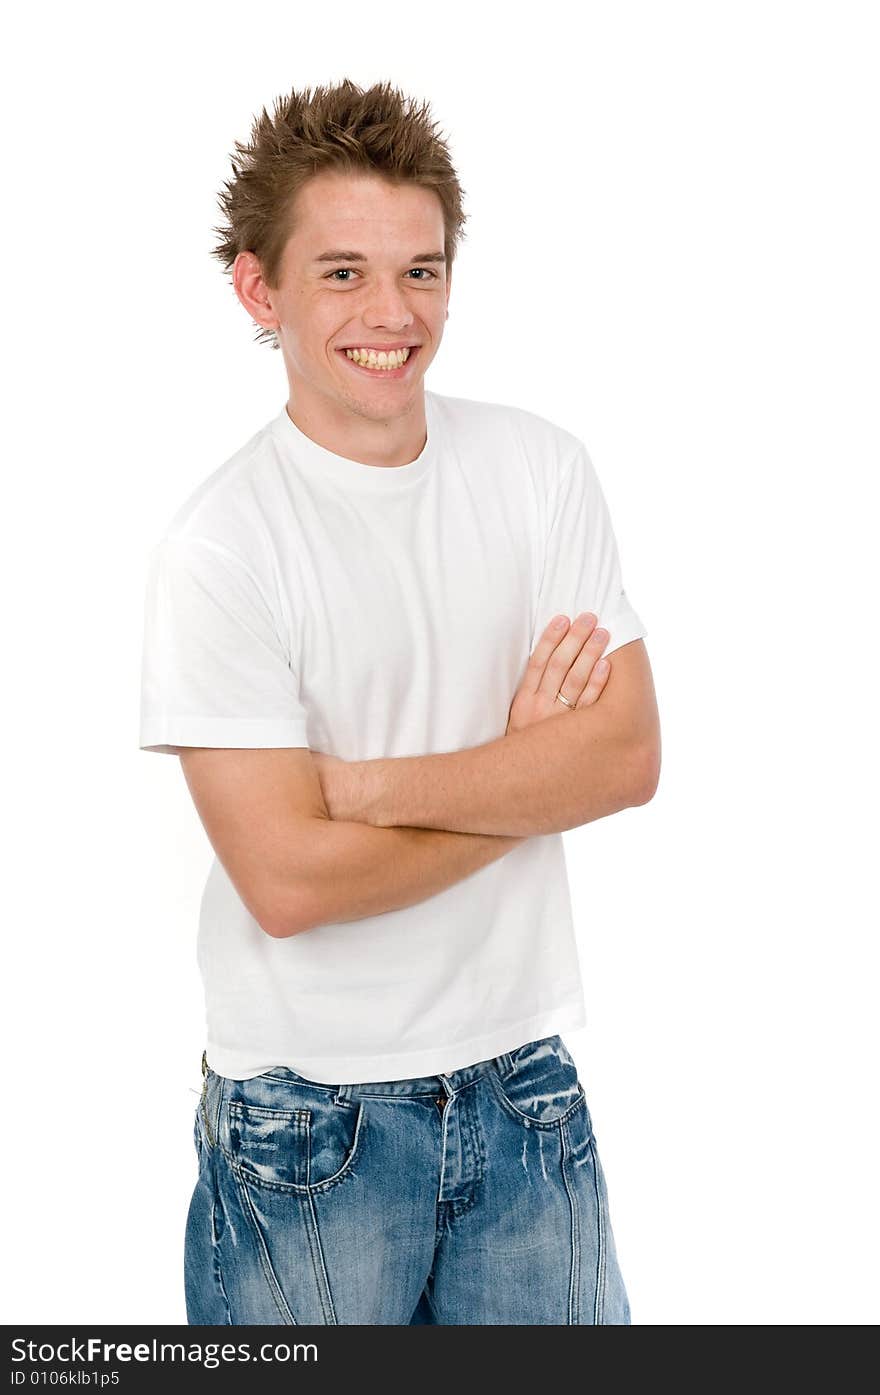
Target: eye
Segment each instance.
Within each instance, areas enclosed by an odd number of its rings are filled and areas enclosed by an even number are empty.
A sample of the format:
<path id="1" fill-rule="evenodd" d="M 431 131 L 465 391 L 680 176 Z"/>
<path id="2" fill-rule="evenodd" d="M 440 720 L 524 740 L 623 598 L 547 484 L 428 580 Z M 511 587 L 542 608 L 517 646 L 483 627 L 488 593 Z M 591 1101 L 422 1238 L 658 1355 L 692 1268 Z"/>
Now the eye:
<path id="1" fill-rule="evenodd" d="M 353 274 L 354 268 L 342 267 L 332 271 L 325 276 L 325 279 L 337 279 L 338 284 L 348 284 L 348 278 Z M 406 274 L 411 275 L 417 272 L 417 279 L 422 280 L 428 278 L 438 280 L 438 273 L 429 268 L 421 267 L 416 267 Z M 338 279 L 344 277 L 344 282 Z"/>

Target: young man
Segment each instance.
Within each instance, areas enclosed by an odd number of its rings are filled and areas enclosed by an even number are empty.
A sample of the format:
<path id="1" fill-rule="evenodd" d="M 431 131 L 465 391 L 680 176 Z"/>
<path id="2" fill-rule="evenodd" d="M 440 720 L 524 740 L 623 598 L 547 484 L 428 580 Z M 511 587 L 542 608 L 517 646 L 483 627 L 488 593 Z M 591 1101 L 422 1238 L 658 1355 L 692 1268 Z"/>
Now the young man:
<path id="1" fill-rule="evenodd" d="M 141 748 L 176 753 L 215 855 L 202 902 L 198 954 L 208 1002 L 204 1087 L 194 1126 L 200 1168 L 186 1223 L 185 1282 L 188 1321 L 197 1324 L 627 1324 L 631 1319 L 610 1225 L 607 1194 L 584 1090 L 560 1032 L 585 1023 L 561 832 L 652 798 L 659 774 L 659 725 L 642 624 L 625 595 L 612 525 L 592 462 L 576 436 L 523 409 L 431 394 L 423 383 L 447 321 L 452 260 L 464 217 L 455 170 L 425 111 L 385 84 L 364 91 L 349 83 L 290 96 L 257 121 L 222 202 L 228 223 L 218 250 L 245 310 L 282 353 L 290 391 L 285 407 L 193 492 L 151 554 L 146 603 Z"/>

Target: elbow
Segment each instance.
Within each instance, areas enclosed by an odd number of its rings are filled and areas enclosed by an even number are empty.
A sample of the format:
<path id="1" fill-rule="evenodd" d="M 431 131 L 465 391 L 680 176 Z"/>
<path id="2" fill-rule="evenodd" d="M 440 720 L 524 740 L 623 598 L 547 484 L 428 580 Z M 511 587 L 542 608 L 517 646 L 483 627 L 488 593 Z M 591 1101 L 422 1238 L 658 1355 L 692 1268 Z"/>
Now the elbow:
<path id="1" fill-rule="evenodd" d="M 257 921 L 261 929 L 268 937 L 278 940 L 288 939 L 310 927 L 288 921 L 284 921 L 263 916 Z"/>
<path id="2" fill-rule="evenodd" d="M 646 804 L 654 797 L 659 784 L 661 757 L 660 743 L 658 742 L 647 748 L 641 748 L 638 759 L 635 763 L 633 807 Z"/>
<path id="3" fill-rule="evenodd" d="M 339 860 L 332 843 L 328 843 L 328 831 L 332 826 L 329 819 L 316 818 L 301 821 L 298 830 L 297 855 L 295 859 L 285 857 L 282 864 L 263 868 L 257 897 L 260 912 L 256 917 L 262 931 L 272 939 L 288 939 L 329 923 L 335 918 L 336 901 L 339 897 Z"/>
<path id="4" fill-rule="evenodd" d="M 304 893 L 300 892 L 283 901 L 264 906 L 255 918 L 262 931 L 272 939 L 283 940 L 305 932 L 323 923 L 316 907 Z"/>

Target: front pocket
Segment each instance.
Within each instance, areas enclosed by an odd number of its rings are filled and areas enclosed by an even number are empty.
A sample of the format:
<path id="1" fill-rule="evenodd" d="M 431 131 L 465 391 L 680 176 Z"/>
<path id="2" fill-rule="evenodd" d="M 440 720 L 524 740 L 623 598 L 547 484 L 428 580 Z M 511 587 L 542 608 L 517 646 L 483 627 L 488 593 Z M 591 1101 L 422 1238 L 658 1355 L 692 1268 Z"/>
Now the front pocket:
<path id="1" fill-rule="evenodd" d="M 490 1079 L 497 1095 L 512 1114 L 522 1122 L 540 1127 L 555 1127 L 580 1107 L 586 1108 L 584 1090 L 578 1077 L 575 1063 L 559 1037 L 553 1036 L 527 1045 L 510 1054 L 513 1068 L 502 1077 L 497 1070 L 490 1071 Z"/>
<path id="2" fill-rule="evenodd" d="M 341 1178 L 351 1166 L 360 1143 L 363 1108 L 362 1104 L 328 1102 L 317 1107 L 283 1110 L 230 1100 L 228 1106 L 230 1150 L 235 1163 L 250 1180 L 270 1186 L 309 1190 L 327 1186 Z"/>

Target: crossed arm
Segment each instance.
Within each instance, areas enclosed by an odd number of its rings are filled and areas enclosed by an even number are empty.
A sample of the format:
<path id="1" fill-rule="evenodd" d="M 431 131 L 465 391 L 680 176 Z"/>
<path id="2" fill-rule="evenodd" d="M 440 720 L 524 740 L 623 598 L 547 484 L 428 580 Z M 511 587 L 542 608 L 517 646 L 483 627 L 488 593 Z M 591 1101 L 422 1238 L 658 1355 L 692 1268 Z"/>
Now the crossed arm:
<path id="1" fill-rule="evenodd" d="M 325 925 L 353 921 L 417 904 L 505 855 L 527 837 L 568 829 L 651 799 L 659 776 L 659 725 L 649 662 L 642 640 L 635 640 L 616 649 L 600 697 L 571 711 L 554 700 L 561 680 L 547 661 L 540 692 L 530 692 L 528 671 L 510 711 L 524 711 L 524 726 L 510 722 L 506 736 L 473 748 L 424 756 L 348 762 L 307 750 L 245 751 L 192 748 L 181 753 L 183 770 L 210 841 L 246 905 L 266 933 L 280 939 Z M 541 670 L 551 642 L 545 638 L 533 657 Z M 571 676 L 584 659 L 564 663 Z M 572 628 L 574 650 L 584 641 Z"/>
<path id="2" fill-rule="evenodd" d="M 599 702 L 571 711 L 560 705 L 558 714 L 485 744 L 448 753 L 347 762 L 316 753 L 321 783 L 330 818 L 366 822 L 378 827 L 411 826 L 473 834 L 524 837 L 562 832 L 651 799 L 657 786 L 660 758 L 659 723 L 650 666 L 642 639 L 623 645 L 614 653 L 613 670 Z"/>

